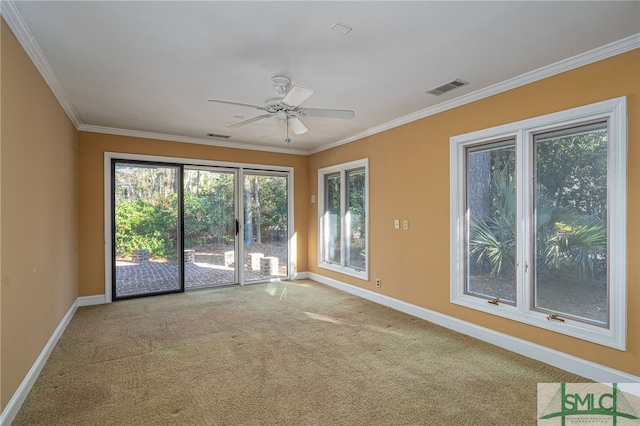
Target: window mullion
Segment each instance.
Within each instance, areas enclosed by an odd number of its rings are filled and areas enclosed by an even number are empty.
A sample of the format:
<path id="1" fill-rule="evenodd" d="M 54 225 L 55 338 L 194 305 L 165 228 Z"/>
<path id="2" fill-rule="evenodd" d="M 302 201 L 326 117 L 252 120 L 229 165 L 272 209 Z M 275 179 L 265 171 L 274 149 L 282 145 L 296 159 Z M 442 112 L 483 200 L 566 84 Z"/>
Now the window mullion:
<path id="1" fill-rule="evenodd" d="M 532 150 L 529 133 L 520 130 L 516 137 L 516 187 L 517 207 L 516 211 L 518 227 L 516 233 L 516 247 L 518 267 L 516 277 L 517 305 L 518 311 L 525 312 L 529 310 L 531 298 L 531 277 L 533 273 L 532 263 L 533 259 L 532 253 L 533 245 L 532 239 L 534 222 L 533 217 L 533 165 Z"/>
<path id="2" fill-rule="evenodd" d="M 340 238 L 341 244 L 340 259 L 340 263 L 341 267 L 345 267 L 346 263 L 346 257 L 347 239 L 346 237 L 347 233 L 346 228 L 347 224 L 346 217 L 346 209 L 347 201 L 346 197 L 347 193 L 346 188 L 347 185 L 346 172 L 345 170 L 340 170 L 340 207 L 341 233 Z"/>

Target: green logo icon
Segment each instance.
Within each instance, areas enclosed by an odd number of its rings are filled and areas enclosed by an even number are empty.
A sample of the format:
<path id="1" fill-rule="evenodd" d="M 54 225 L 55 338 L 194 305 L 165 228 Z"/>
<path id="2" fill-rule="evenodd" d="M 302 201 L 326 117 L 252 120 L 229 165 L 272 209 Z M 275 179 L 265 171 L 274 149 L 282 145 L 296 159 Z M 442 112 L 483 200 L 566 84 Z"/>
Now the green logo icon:
<path id="1" fill-rule="evenodd" d="M 554 393 L 549 402 L 539 415 L 539 420 L 545 420 L 559 418 L 562 426 L 566 424 L 567 418 L 573 422 L 592 423 L 598 415 L 603 420 L 611 421 L 614 426 L 618 424 L 618 419 L 640 420 L 634 409 L 638 407 L 635 399 L 631 403 L 624 393 L 618 389 L 618 384 L 613 383 L 611 387 L 600 384 L 574 384 L 571 391 L 567 390 L 567 383 L 561 383 L 559 389 Z M 630 394 L 629 398 L 637 398 Z"/>

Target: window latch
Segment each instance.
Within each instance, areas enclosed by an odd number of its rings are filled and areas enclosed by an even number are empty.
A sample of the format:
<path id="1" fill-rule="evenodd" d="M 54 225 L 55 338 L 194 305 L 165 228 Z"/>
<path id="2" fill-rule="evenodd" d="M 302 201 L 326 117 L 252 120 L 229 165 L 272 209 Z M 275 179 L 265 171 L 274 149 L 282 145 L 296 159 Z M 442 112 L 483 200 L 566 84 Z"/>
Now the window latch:
<path id="1" fill-rule="evenodd" d="M 565 320 L 566 319 L 562 318 L 556 314 L 551 314 L 547 316 L 547 320 L 553 320 L 561 322 L 565 322 Z"/>
<path id="2" fill-rule="evenodd" d="M 499 304 L 499 300 L 498 298 L 494 298 L 490 300 L 487 302 L 491 304 L 497 305 Z"/>

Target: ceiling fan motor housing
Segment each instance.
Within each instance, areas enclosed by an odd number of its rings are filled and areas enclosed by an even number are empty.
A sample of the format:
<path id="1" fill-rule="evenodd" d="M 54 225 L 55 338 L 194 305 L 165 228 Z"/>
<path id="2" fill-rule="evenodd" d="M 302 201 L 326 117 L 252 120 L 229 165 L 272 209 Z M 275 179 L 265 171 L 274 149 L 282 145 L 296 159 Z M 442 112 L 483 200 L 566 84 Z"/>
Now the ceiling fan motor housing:
<path id="1" fill-rule="evenodd" d="M 284 104 L 281 102 L 285 95 L 283 94 L 277 93 L 266 96 L 264 101 L 265 105 L 265 109 L 269 112 L 274 113 L 284 109 Z"/>
<path id="2" fill-rule="evenodd" d="M 272 77 L 272 82 L 274 86 L 279 94 L 285 94 L 289 88 L 291 83 L 290 77 L 282 76 L 277 75 Z"/>

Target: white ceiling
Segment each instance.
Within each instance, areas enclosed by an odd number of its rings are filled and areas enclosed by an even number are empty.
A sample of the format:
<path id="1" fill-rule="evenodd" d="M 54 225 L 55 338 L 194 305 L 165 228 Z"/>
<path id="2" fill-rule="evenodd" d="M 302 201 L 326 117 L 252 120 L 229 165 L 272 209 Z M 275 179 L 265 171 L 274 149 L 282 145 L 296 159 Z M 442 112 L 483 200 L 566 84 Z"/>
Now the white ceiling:
<path id="1" fill-rule="evenodd" d="M 2 1 L 2 14 L 37 64 L 70 117 L 80 129 L 127 134 L 146 134 L 162 138 L 288 152 L 312 153 L 427 114 L 457 100 L 475 97 L 500 83 L 623 39 L 627 46 L 638 47 L 640 36 L 640 2 L 603 1 L 533 2 L 321 1 L 249 2 L 195 1 L 132 1 L 126 2 Z M 354 109 L 355 119 L 303 118 L 310 131 L 300 136 L 291 135 L 291 146 L 285 145 L 285 126 L 274 117 L 229 130 L 228 125 L 264 113 L 251 108 L 211 103 L 206 100 L 214 98 L 261 105 L 265 96 L 274 92 L 270 77 L 277 74 L 289 75 L 294 83 L 314 89 L 315 94 L 302 105 L 311 108 Z M 424 92 L 458 77 L 471 84 L 437 97 Z M 347 36 L 331 29 L 337 21 L 354 28 Z M 207 132 L 232 136 L 226 140 L 205 137 Z"/>

